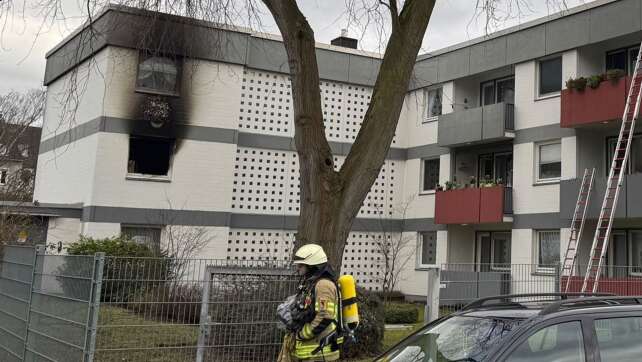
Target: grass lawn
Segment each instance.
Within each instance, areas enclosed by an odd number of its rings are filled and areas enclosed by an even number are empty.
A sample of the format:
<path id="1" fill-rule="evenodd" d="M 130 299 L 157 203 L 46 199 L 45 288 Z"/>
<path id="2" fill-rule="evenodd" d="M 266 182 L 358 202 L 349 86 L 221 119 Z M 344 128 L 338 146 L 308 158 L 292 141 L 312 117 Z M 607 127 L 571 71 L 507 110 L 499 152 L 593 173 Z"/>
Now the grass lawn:
<path id="1" fill-rule="evenodd" d="M 99 327 L 96 342 L 98 351 L 95 360 L 101 362 L 152 361 L 156 362 L 187 361 L 191 362 L 195 359 L 198 334 L 198 325 L 164 324 L 143 318 L 136 314 L 121 308 L 106 306 L 101 306 L 99 320 Z"/>
<path id="2" fill-rule="evenodd" d="M 121 308 L 103 305 L 100 310 L 99 327 L 96 342 L 98 350 L 94 361 L 101 362 L 137 362 L 141 361 L 158 362 L 194 362 L 198 337 L 198 325 L 166 324 L 146 319 L 137 314 Z M 385 330 L 382 349 L 387 350 L 402 339 L 423 326 L 424 313 L 423 306 L 418 305 L 419 317 L 419 322 L 406 329 Z M 351 362 L 362 362 L 371 361 L 372 357 L 367 359 L 351 360 Z"/>

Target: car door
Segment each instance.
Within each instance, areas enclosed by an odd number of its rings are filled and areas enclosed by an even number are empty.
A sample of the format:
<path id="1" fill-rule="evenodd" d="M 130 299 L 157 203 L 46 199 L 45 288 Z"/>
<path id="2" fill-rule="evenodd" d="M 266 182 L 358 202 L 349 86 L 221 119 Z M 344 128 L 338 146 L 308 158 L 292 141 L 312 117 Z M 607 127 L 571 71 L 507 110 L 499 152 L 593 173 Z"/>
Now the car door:
<path id="1" fill-rule="evenodd" d="M 631 312 L 601 313 L 592 316 L 589 322 L 593 340 L 597 350 L 597 360 L 601 362 L 637 362 L 642 360 L 642 311 L 633 311 Z"/>
<path id="2" fill-rule="evenodd" d="M 595 362 L 595 352 L 590 343 L 591 339 L 591 331 L 588 327 L 589 323 L 579 316 L 574 316 L 543 321 L 533 325 L 500 351 L 489 361 L 514 362 L 541 362 L 545 361 L 566 362 Z"/>

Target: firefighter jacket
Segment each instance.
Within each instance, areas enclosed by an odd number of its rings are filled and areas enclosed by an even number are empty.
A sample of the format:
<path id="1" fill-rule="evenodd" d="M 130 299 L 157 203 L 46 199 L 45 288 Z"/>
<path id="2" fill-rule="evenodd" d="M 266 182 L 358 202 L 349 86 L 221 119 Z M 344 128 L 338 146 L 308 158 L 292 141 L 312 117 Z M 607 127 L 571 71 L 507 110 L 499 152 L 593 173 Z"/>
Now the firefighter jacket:
<path id="1" fill-rule="evenodd" d="M 303 326 L 297 333 L 295 345 L 294 357 L 300 360 L 309 361 L 333 361 L 339 359 L 339 351 L 336 346 L 343 341 L 335 332 L 336 338 L 319 350 L 320 341 L 337 330 L 337 325 L 339 317 L 339 295 L 336 284 L 333 280 L 333 275 L 329 267 L 325 267 L 316 277 L 306 281 L 300 295 L 303 299 L 304 308 L 309 311 L 309 316 Z"/>

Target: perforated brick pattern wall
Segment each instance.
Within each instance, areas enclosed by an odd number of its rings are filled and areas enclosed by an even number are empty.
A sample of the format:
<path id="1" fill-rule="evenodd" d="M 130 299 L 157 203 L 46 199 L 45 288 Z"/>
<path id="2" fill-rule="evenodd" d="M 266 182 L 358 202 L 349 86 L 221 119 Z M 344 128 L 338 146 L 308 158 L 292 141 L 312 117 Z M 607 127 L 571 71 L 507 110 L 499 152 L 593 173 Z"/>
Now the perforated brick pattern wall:
<path id="1" fill-rule="evenodd" d="M 294 133 L 291 86 L 291 78 L 286 75 L 250 69 L 245 69 L 241 87 L 241 99 L 239 121 L 239 130 L 243 132 L 257 133 L 292 137 Z M 350 143 L 354 141 L 359 130 L 364 115 L 370 102 L 372 88 L 337 82 L 326 81 L 322 80 L 320 84 L 320 92 L 323 112 L 324 124 L 328 140 L 333 141 Z M 394 138 L 393 145 L 397 142 Z"/>
<path id="2" fill-rule="evenodd" d="M 236 154 L 231 208 L 234 212 L 260 214 L 295 215 L 299 213 L 300 203 L 298 155 L 292 151 L 278 151 L 243 147 L 239 147 Z M 369 218 L 394 217 L 395 208 L 400 202 L 396 199 L 401 196 L 402 174 L 402 162 L 395 160 L 386 160 L 379 173 L 359 212 L 359 216 Z M 340 156 L 334 156 L 335 169 L 340 168 L 346 157 Z"/>
<path id="3" fill-rule="evenodd" d="M 383 257 L 378 251 L 377 245 L 387 239 L 391 241 L 399 235 L 379 233 L 354 232 L 349 235 L 345 249 L 342 266 L 342 274 L 353 274 L 359 286 L 372 290 L 380 290 L 383 270 Z M 295 231 L 247 229 L 230 229 L 228 236 L 227 259 L 240 260 L 288 260 L 294 244 Z"/>

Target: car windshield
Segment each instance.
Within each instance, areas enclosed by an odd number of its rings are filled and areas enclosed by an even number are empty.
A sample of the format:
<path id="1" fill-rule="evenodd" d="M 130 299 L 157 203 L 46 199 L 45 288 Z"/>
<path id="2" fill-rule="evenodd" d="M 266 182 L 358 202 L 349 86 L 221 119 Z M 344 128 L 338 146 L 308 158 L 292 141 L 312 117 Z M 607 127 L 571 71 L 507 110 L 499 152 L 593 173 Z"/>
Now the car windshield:
<path id="1" fill-rule="evenodd" d="M 494 346 L 516 326 L 524 319 L 468 316 L 453 316 L 436 325 L 418 332 L 392 349 L 379 360 L 383 362 L 413 362 L 482 361 L 490 349 Z"/>

